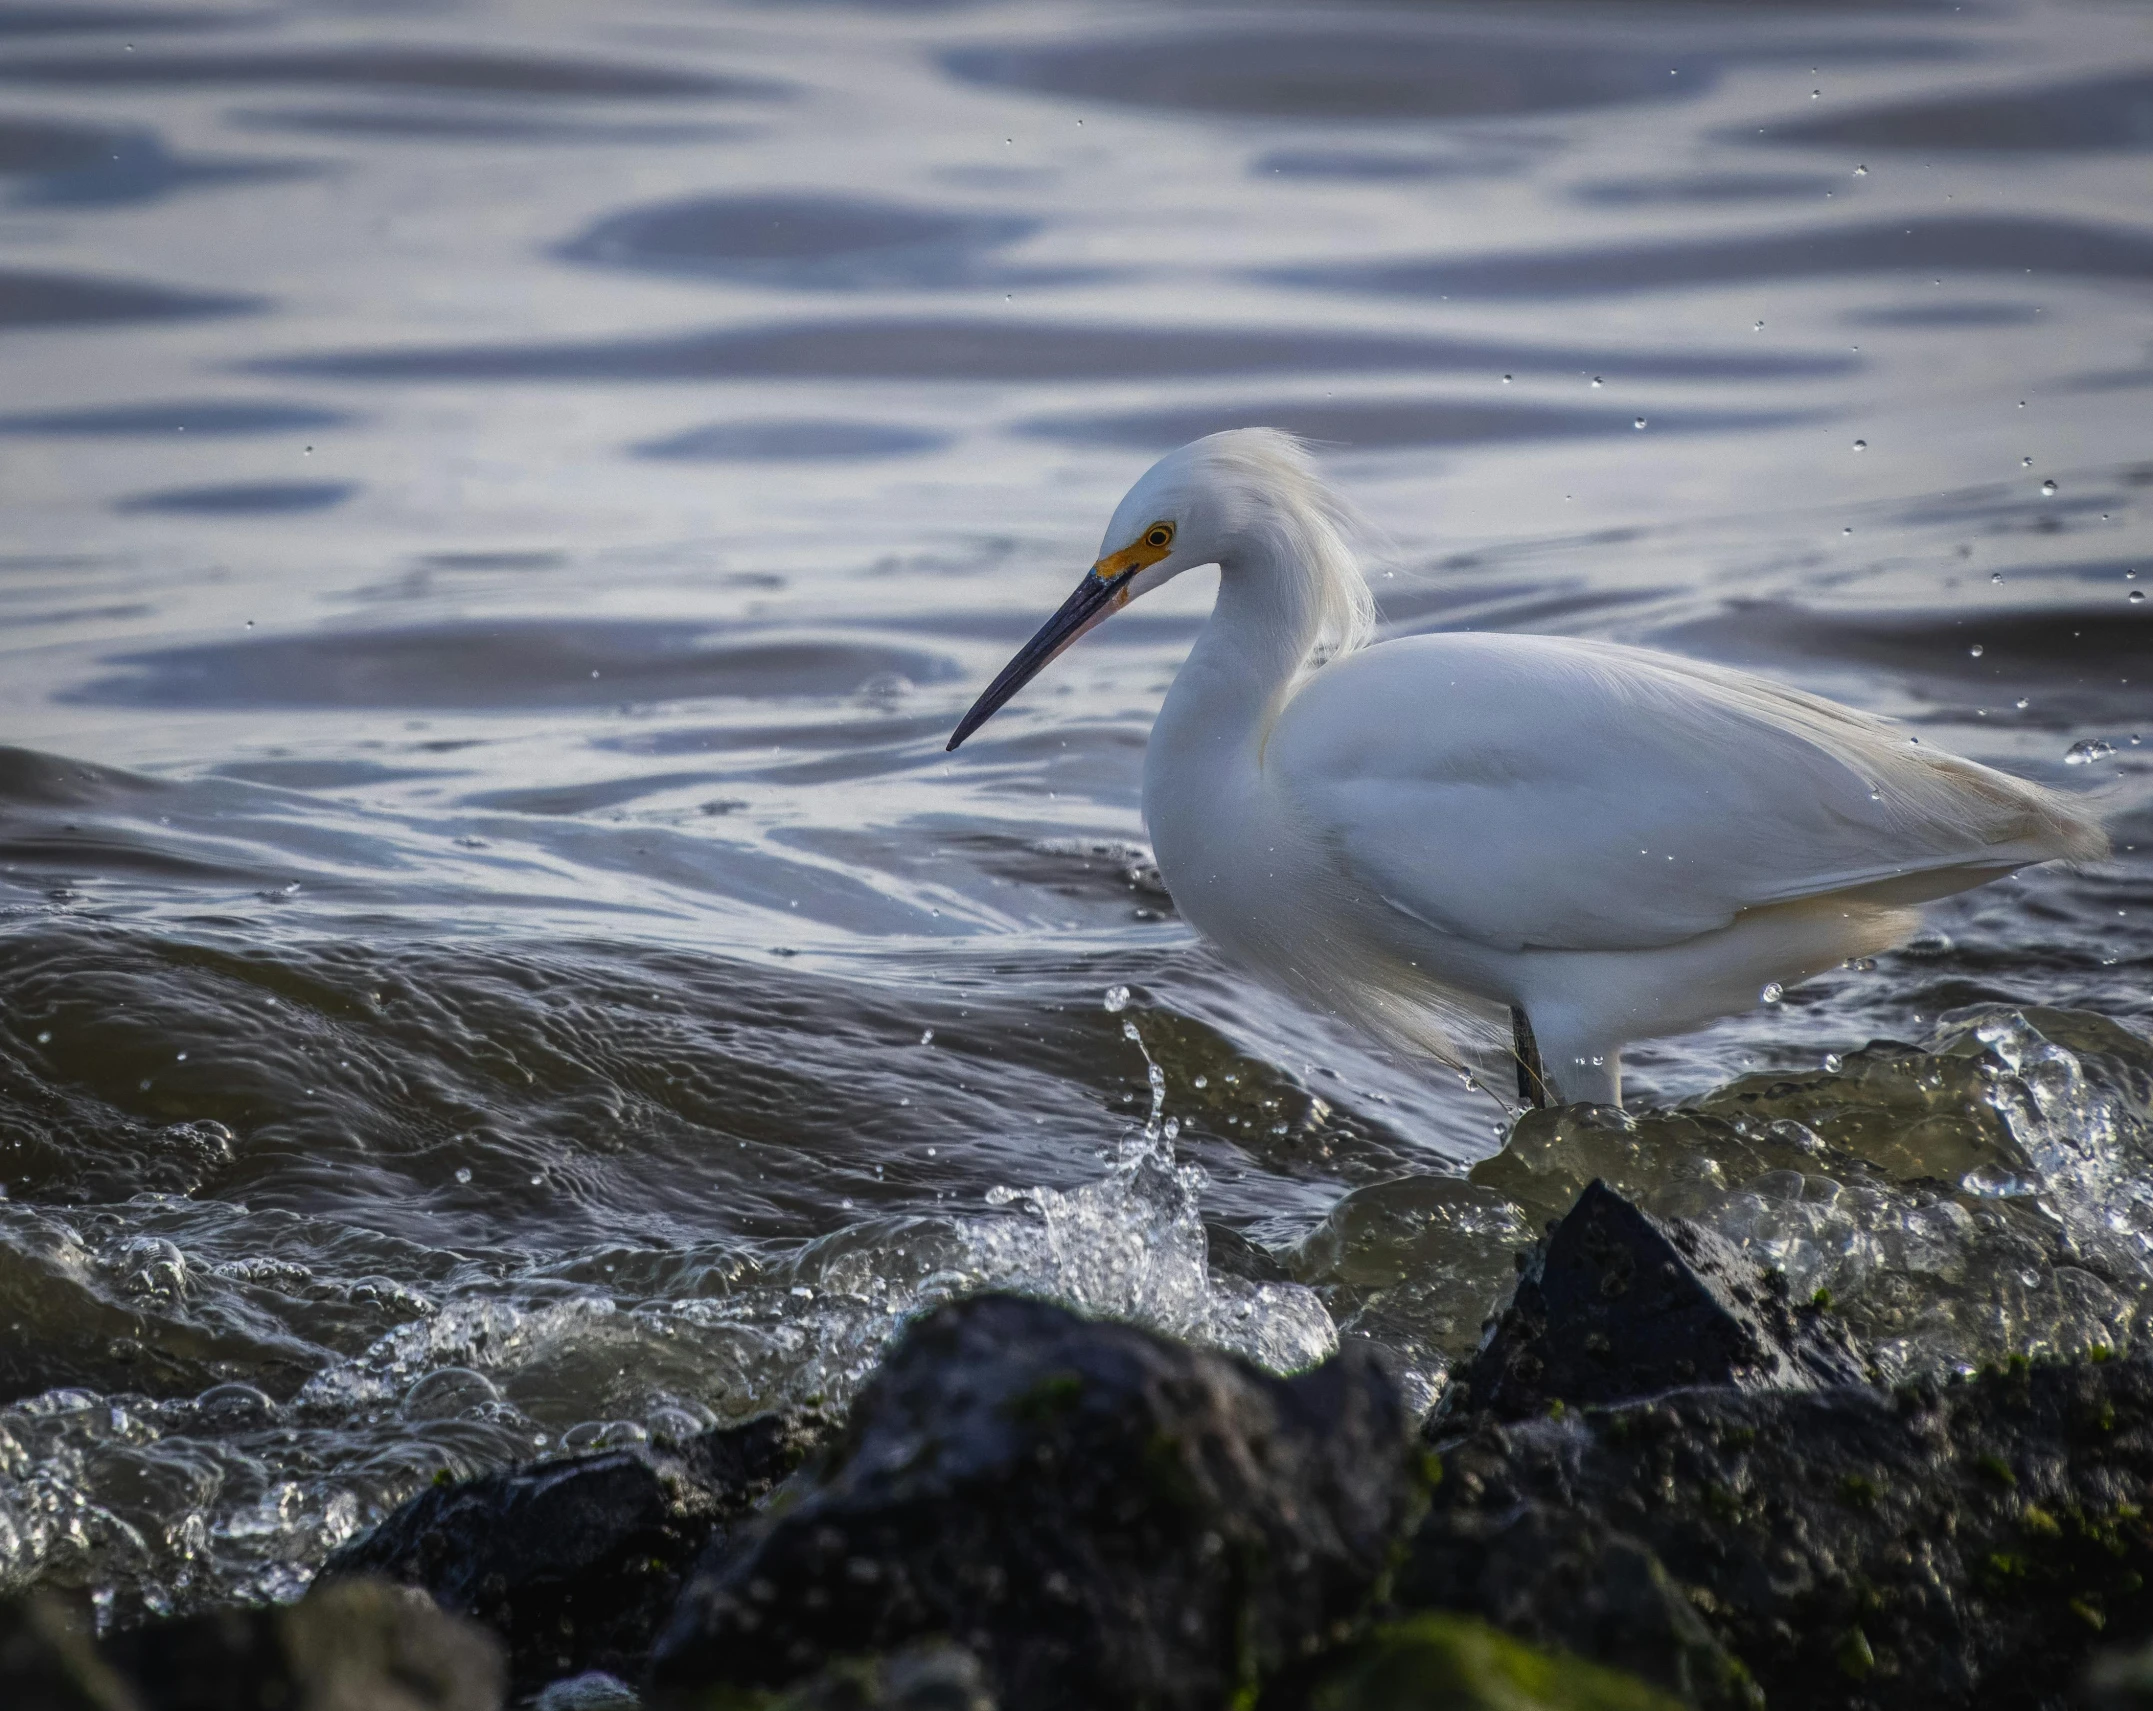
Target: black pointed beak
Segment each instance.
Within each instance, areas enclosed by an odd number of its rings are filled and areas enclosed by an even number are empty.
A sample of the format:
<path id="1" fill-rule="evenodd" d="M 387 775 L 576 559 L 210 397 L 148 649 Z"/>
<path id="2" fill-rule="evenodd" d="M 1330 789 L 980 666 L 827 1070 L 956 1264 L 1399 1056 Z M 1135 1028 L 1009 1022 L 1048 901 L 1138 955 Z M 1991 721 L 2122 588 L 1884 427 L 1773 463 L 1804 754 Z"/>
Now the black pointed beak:
<path id="1" fill-rule="evenodd" d="M 945 747 L 952 752 L 1053 659 L 1124 602 L 1126 587 L 1133 569 L 1106 578 L 1089 571 L 1069 598 L 1005 667 L 963 717 Z"/>

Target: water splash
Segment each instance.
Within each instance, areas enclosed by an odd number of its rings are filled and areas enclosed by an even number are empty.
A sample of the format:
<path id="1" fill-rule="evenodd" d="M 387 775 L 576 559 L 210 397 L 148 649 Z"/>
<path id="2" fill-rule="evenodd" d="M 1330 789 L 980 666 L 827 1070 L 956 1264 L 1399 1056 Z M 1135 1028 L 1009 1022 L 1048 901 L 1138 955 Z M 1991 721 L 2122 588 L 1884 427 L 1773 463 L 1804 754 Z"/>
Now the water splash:
<path id="1" fill-rule="evenodd" d="M 1473 1169 L 1472 1182 L 1498 1190 L 1534 1222 L 1557 1215 L 1595 1175 L 1652 1209 L 1715 1227 L 1763 1265 L 1782 1270 L 1799 1296 L 1825 1295 L 1891 1372 L 1961 1368 L 2010 1355 L 2073 1352 L 2128 1343 L 2153 1292 L 2153 1047 L 2109 1021 L 2077 1012 L 1982 1008 L 1949 1016 L 1924 1048 L 1883 1044 L 1845 1055 L 1837 1072 L 1751 1076 L 1668 1112 L 1623 1113 L 1587 1108 L 1528 1115 L 1505 1152 Z"/>
<path id="2" fill-rule="evenodd" d="M 380 1280 L 345 1292 L 402 1318 L 351 1353 L 322 1363 L 282 1402 L 245 1383 L 216 1384 L 190 1400 L 160 1401 L 84 1388 L 54 1390 L 0 1410 L 0 1591 L 41 1581 L 91 1591 L 107 1623 L 180 1609 L 298 1597 L 323 1556 L 441 1472 L 460 1477 L 511 1461 L 679 1437 L 769 1408 L 843 1406 L 911 1318 L 948 1300 L 990 1289 L 1018 1290 L 1232 1351 L 1278 1371 L 1304 1369 L 1335 1351 L 1338 1333 L 1316 1293 L 1296 1283 L 1257 1284 L 1212 1274 L 1201 1207 L 1204 1173 L 1174 1156 L 1179 1125 L 1164 1114 L 1168 1080 L 1129 1018 L 1121 1031 L 1144 1057 L 1151 1100 L 1144 1120 L 1110 1149 L 1101 1175 L 1068 1188 L 993 1189 L 981 1211 L 858 1220 L 775 1259 L 720 1248 L 616 1254 L 603 1268 L 641 1284 L 599 1289 L 559 1264 L 436 1298 Z M 101 1246 L 55 1214 L 9 1206 L 6 1240 L 116 1297 L 178 1314 L 210 1286 L 311 1287 L 306 1268 L 263 1255 L 200 1272 L 174 1240 L 129 1233 Z"/>
<path id="3" fill-rule="evenodd" d="M 1243 1355 L 1273 1370 L 1292 1371 L 1316 1364 L 1336 1351 L 1337 1330 L 1317 1296 L 1301 1285 L 1251 1283 L 1211 1275 L 1200 1199 L 1206 1178 L 1200 1168 L 1175 1158 L 1178 1123 L 1164 1115 L 1167 1081 L 1132 1019 L 1123 1023 L 1123 1034 L 1144 1056 L 1151 1101 L 1145 1124 L 1121 1142 L 1104 1177 L 1070 1190 L 997 1188 L 988 1194 L 990 1205 L 1027 1207 L 1037 1218 L 976 1228 L 979 1268 L 1010 1287 L 1064 1302 L 1082 1313 L 1128 1321 Z"/>

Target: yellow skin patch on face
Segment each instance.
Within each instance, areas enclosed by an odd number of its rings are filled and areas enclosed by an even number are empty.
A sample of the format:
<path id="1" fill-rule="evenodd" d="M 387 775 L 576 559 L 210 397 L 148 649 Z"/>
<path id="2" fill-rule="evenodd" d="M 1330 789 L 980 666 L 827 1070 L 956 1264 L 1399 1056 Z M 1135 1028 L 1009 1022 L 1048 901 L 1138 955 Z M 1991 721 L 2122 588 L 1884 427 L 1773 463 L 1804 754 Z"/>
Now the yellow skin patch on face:
<path id="1" fill-rule="evenodd" d="M 1098 560 L 1092 568 L 1092 575 L 1103 581 L 1115 581 L 1167 558 L 1172 550 L 1175 529 L 1171 523 L 1159 522 L 1148 527 L 1133 545 Z M 1125 586 L 1118 590 L 1113 602 L 1116 609 L 1127 603 L 1130 590 Z"/>

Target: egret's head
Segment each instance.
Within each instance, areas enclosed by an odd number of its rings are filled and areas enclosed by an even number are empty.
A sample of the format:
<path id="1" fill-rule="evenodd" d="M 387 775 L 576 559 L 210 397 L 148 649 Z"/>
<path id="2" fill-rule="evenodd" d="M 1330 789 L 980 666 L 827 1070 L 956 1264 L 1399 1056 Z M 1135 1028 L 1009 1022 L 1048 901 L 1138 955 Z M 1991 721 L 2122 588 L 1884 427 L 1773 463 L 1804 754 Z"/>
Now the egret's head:
<path id="1" fill-rule="evenodd" d="M 1340 503 L 1321 482 L 1301 442 L 1275 429 L 1251 428 L 1213 434 L 1175 450 L 1146 471 L 1119 504 L 1103 537 L 1099 556 L 1071 596 L 1003 670 L 959 723 L 947 746 L 952 751 L 1053 659 L 1112 613 L 1188 569 L 1210 564 L 1229 566 L 1245 556 L 1304 565 L 1317 584 L 1324 626 L 1350 645 L 1359 641 L 1367 628 L 1368 596 L 1342 539 L 1345 518 Z"/>

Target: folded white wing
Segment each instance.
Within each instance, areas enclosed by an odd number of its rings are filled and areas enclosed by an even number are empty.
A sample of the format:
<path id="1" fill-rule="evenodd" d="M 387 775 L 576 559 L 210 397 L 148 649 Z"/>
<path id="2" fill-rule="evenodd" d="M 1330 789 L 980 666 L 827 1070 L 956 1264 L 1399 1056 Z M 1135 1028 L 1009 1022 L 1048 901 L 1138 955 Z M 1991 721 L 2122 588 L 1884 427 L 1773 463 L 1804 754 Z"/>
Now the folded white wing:
<path id="1" fill-rule="evenodd" d="M 1847 891 L 1901 903 L 1943 895 L 2035 861 L 2102 854 L 2106 836 L 2065 798 L 1981 765 L 1920 746 L 1881 720 L 1746 674 L 1618 645 L 1515 635 L 1446 634 L 1397 640 L 1345 657 L 1307 679 L 1279 716 L 1264 748 L 1264 776 L 1332 856 L 1340 883 L 1368 892 L 1436 930 L 1496 948 L 1631 949 L 1668 944 L 1726 925 L 1742 910 Z"/>

